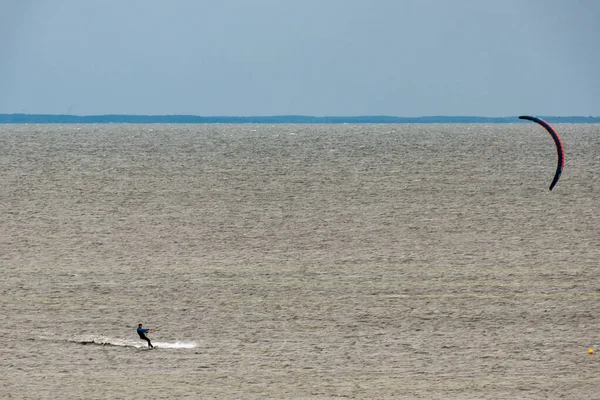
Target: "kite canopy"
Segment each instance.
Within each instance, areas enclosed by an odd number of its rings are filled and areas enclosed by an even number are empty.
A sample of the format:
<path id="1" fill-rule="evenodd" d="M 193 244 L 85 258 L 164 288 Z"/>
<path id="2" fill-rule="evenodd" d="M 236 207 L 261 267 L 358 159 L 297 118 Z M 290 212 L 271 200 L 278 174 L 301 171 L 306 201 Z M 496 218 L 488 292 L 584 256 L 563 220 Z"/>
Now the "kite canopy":
<path id="1" fill-rule="evenodd" d="M 556 172 L 548 190 L 552 190 L 561 176 L 564 165 L 564 152 L 562 142 L 559 136 L 555 130 L 545 121 L 539 118 L 530 116 L 519 116 L 519 119 L 527 120 L 538 123 L 540 125 L 545 128 L 552 137 L 555 143 L 557 151 L 557 158 L 558 156 Z"/>

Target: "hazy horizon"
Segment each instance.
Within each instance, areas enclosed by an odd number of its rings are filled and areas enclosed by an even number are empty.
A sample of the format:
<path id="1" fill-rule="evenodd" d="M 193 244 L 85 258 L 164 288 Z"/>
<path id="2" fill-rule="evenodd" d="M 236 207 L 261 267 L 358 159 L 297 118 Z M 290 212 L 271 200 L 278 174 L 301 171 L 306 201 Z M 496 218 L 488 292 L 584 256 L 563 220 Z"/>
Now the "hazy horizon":
<path id="1" fill-rule="evenodd" d="M 493 117 L 481 116 L 430 116 L 408 117 L 384 115 L 330 116 L 288 115 L 220 116 L 210 116 L 175 114 L 165 115 L 119 114 L 89 115 L 57 114 L 0 114 L 0 124 L 40 124 L 49 123 L 53 124 L 92 123 L 98 124 L 107 123 L 162 124 L 180 123 L 197 124 L 207 123 L 234 124 L 244 123 L 267 124 L 361 124 L 365 123 L 388 124 L 423 123 L 460 123 L 464 124 L 491 123 L 524 123 L 518 116 Z M 538 116 L 550 123 L 600 123 L 600 116 Z"/>

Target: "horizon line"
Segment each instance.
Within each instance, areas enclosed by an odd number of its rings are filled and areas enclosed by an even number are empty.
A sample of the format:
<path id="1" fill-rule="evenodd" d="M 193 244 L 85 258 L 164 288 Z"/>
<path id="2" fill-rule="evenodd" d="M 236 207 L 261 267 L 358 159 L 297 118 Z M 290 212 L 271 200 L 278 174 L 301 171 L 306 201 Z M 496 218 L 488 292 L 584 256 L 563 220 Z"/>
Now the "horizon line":
<path id="1" fill-rule="evenodd" d="M 448 123 L 524 123 L 517 115 L 497 117 L 481 116 L 438 115 L 411 117 L 404 117 L 389 115 L 323 116 L 285 114 L 281 115 L 229 116 L 207 116 L 188 114 L 107 114 L 83 115 L 61 114 L 0 113 L 0 123 L 9 124 L 36 123 L 191 123 L 269 123 L 273 124 L 290 123 L 306 124 L 313 123 Z M 549 122 L 566 123 L 600 123 L 600 116 L 546 116 L 536 115 Z"/>

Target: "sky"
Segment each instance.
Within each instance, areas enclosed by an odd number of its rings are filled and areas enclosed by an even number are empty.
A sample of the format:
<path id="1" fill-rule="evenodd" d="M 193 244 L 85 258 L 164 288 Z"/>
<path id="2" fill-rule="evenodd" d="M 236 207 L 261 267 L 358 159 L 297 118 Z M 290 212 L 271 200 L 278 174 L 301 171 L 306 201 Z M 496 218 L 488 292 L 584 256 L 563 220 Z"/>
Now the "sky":
<path id="1" fill-rule="evenodd" d="M 0 0 L 0 113 L 30 113 L 87 115 L 110 114 L 233 116 L 295 115 L 333 116 L 388 115 L 404 117 L 445 115 L 460 116 L 510 116 L 524 114 L 548 116 L 600 116 L 600 0 L 85 0 Z"/>

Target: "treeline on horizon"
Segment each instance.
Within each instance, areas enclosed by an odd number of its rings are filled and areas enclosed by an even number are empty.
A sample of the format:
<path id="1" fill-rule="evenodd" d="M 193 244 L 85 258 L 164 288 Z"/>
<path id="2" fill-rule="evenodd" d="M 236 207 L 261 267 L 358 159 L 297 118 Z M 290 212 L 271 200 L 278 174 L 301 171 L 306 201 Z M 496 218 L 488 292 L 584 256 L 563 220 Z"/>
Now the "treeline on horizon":
<path id="1" fill-rule="evenodd" d="M 379 123 L 383 124 L 394 123 L 525 123 L 516 116 L 502 117 L 452 116 L 397 117 L 393 116 L 314 116 L 292 115 L 270 116 L 207 116 L 185 115 L 92 115 L 86 116 L 51 114 L 0 114 L 0 124 L 7 124 L 88 124 L 124 123 L 141 124 L 209 124 L 213 123 L 234 124 L 252 123 L 257 124 L 342 124 Z M 600 117 L 588 116 L 540 116 L 550 123 L 600 123 Z"/>

